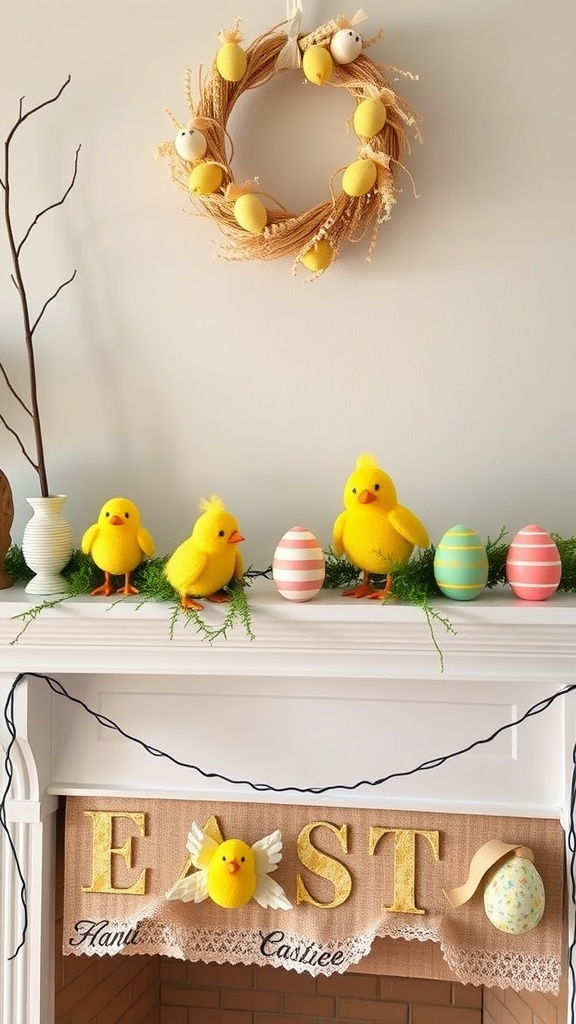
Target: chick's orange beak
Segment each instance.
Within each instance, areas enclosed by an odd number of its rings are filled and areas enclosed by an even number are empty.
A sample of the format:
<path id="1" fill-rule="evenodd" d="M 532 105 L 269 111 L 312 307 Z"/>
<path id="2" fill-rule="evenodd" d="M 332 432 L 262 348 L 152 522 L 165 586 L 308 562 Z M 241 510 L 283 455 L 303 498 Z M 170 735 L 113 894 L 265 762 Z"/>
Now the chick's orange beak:
<path id="1" fill-rule="evenodd" d="M 367 504 L 371 503 L 376 500 L 376 496 L 370 490 L 364 489 L 358 496 L 358 501 L 363 504 Z"/>
<path id="2" fill-rule="evenodd" d="M 227 863 L 227 869 L 231 875 L 235 874 L 239 869 L 240 866 L 236 860 L 232 860 Z"/>
<path id="3" fill-rule="evenodd" d="M 241 542 L 245 540 L 245 539 L 238 531 L 234 531 L 228 539 L 228 543 L 233 544 Z"/>
<path id="4" fill-rule="evenodd" d="M 113 515 L 108 520 L 109 524 L 114 526 L 123 525 L 124 520 L 119 516 L 115 515 Z"/>

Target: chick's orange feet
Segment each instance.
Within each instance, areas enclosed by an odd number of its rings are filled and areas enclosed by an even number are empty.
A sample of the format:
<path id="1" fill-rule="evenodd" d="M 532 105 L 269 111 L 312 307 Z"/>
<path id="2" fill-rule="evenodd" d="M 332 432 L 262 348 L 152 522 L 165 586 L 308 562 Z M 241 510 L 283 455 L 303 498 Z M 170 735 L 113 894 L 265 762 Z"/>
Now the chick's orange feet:
<path id="1" fill-rule="evenodd" d="M 139 593 L 139 589 L 133 585 L 130 581 L 130 573 L 125 573 L 125 578 L 124 585 L 116 590 L 116 593 L 121 594 L 128 596 L 135 595 Z"/>
<path id="2" fill-rule="evenodd" d="M 112 582 L 111 574 L 105 571 L 105 577 L 104 582 L 101 586 L 94 589 L 90 592 L 93 596 L 97 596 L 101 595 L 105 596 L 109 596 L 115 593 L 116 589 Z"/>
<path id="3" fill-rule="evenodd" d="M 370 573 L 363 571 L 363 578 L 361 583 L 357 586 L 343 592 L 343 596 L 348 597 L 361 598 L 366 597 L 369 599 L 385 599 L 390 596 L 392 589 L 392 579 L 391 574 L 387 576 L 386 586 L 383 590 L 374 587 L 370 581 Z"/>

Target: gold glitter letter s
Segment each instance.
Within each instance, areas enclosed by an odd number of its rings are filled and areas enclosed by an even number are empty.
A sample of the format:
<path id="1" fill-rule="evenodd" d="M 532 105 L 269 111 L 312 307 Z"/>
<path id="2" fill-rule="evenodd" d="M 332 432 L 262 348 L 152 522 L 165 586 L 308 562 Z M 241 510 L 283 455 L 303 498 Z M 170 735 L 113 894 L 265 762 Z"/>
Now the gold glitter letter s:
<path id="1" fill-rule="evenodd" d="M 328 880 L 333 884 L 335 892 L 332 902 L 322 903 L 317 901 L 310 895 L 305 886 L 302 877 L 298 874 L 296 879 L 297 887 L 297 904 L 307 902 L 319 908 L 334 908 L 344 903 L 348 898 L 352 889 L 352 879 L 349 872 L 342 863 L 318 851 L 311 843 L 311 832 L 318 827 L 325 827 L 338 837 L 343 851 L 348 853 L 347 836 L 347 825 L 343 824 L 340 828 L 328 822 L 311 822 L 301 830 L 297 840 L 297 853 L 302 864 L 316 874 Z"/>

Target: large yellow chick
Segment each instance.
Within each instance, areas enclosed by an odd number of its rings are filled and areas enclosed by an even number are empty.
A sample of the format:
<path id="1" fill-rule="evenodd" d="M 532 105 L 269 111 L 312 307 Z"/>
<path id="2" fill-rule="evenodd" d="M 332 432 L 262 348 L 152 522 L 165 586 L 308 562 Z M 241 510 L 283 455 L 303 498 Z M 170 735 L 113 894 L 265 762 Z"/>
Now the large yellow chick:
<path id="1" fill-rule="evenodd" d="M 242 578 L 244 567 L 242 556 L 237 546 L 245 538 L 239 533 L 237 519 L 228 511 L 219 497 L 212 495 L 210 499 L 201 499 L 199 506 L 202 513 L 194 524 L 191 536 L 178 547 L 167 562 L 164 571 L 169 582 L 180 595 L 182 608 L 200 610 L 203 606 L 194 597 L 204 597 L 212 601 L 227 601 L 228 597 L 222 590 L 234 579 Z"/>
<path id="2" fill-rule="evenodd" d="M 411 510 L 397 503 L 396 489 L 390 477 L 379 468 L 374 456 L 362 453 L 357 460 L 356 468 L 346 482 L 343 498 L 345 509 L 336 519 L 333 530 L 333 547 L 338 555 L 345 554 L 351 562 L 363 571 L 363 579 L 360 585 L 344 592 L 344 596 L 379 598 L 387 597 L 391 590 L 394 569 L 408 561 L 415 546 L 426 548 L 430 543 L 427 530 Z M 369 580 L 372 574 L 388 574 L 384 591 L 374 588 Z"/>
<path id="3" fill-rule="evenodd" d="M 83 553 L 91 555 L 94 562 L 104 573 L 104 583 L 93 590 L 92 594 L 109 596 L 115 592 L 127 595 L 137 594 L 138 590 L 130 581 L 131 572 L 143 561 L 144 556 L 152 557 L 155 552 L 154 540 L 148 531 L 141 526 L 139 510 L 133 502 L 125 498 L 113 498 L 104 504 L 98 516 L 98 521 L 87 529 L 82 537 L 81 546 Z M 124 576 L 124 585 L 117 589 L 112 581 L 112 576 Z"/>
<path id="4" fill-rule="evenodd" d="M 282 842 L 281 833 L 277 830 L 250 846 L 242 840 L 234 838 L 218 843 L 193 822 L 187 839 L 187 848 L 192 855 L 192 863 L 199 870 L 178 880 L 166 895 L 167 899 L 198 903 L 209 897 L 220 907 L 231 909 L 243 906 L 253 898 L 264 908 L 289 910 L 293 908 L 280 885 L 269 877 L 281 859 Z"/>

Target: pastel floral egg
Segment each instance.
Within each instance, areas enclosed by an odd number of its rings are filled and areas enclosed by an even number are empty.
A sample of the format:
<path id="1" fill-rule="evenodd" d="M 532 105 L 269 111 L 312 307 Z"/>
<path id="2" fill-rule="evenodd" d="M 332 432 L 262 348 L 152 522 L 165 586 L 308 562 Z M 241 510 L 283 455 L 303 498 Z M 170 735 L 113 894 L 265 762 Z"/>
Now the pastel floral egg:
<path id="1" fill-rule="evenodd" d="M 203 159 L 207 151 L 207 141 L 204 135 L 199 131 L 195 129 L 182 129 L 178 134 L 175 141 L 175 147 L 178 155 L 188 162 L 192 162 Z"/>
<path id="2" fill-rule="evenodd" d="M 434 558 L 434 574 L 437 585 L 446 596 L 455 600 L 470 600 L 478 596 L 485 588 L 488 577 L 488 560 L 485 546 L 476 532 L 463 525 L 456 525 L 445 533 L 437 546 Z"/>
<path id="3" fill-rule="evenodd" d="M 318 45 L 311 45 L 304 50 L 302 61 L 302 69 L 305 76 L 311 83 L 319 85 L 325 84 L 331 77 L 333 70 L 333 61 L 329 51 L 325 47 Z"/>
<path id="4" fill-rule="evenodd" d="M 555 593 L 561 580 L 562 568 L 559 551 L 550 534 L 537 524 L 531 524 L 521 529 L 513 539 L 508 551 L 506 566 L 507 579 L 515 595 L 521 599 L 534 601 L 547 599 Z"/>
<path id="5" fill-rule="evenodd" d="M 545 907 L 545 892 L 542 880 L 533 863 L 526 858 L 514 856 L 497 867 L 488 875 L 484 891 L 484 907 L 487 917 L 498 930 L 512 934 L 522 934 L 534 928 L 541 920 Z"/>
<path id="6" fill-rule="evenodd" d="M 299 602 L 310 600 L 320 591 L 325 577 L 325 561 L 321 545 L 313 533 L 301 526 L 296 526 L 284 534 L 277 546 L 274 554 L 272 568 L 274 582 L 279 594 L 288 600 Z"/>
<path id="7" fill-rule="evenodd" d="M 362 50 L 363 44 L 362 36 L 353 29 L 341 29 L 332 36 L 330 44 L 330 50 L 335 62 L 342 65 L 350 64 L 358 57 Z"/>

